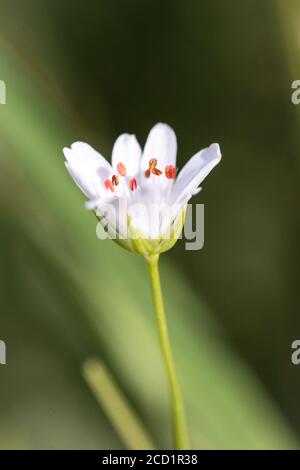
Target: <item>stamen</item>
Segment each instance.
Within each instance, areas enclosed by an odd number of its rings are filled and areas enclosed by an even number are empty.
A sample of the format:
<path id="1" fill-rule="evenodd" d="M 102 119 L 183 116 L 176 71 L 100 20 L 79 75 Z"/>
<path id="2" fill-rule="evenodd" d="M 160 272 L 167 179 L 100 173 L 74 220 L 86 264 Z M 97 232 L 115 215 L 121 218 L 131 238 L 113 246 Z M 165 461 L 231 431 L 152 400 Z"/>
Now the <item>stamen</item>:
<path id="1" fill-rule="evenodd" d="M 126 169 L 125 165 L 121 162 L 117 164 L 117 168 L 120 175 L 122 176 L 126 176 Z"/>
<path id="2" fill-rule="evenodd" d="M 113 175 L 112 178 L 112 184 L 116 186 L 119 184 L 119 177 L 117 175 Z"/>
<path id="3" fill-rule="evenodd" d="M 153 158 L 149 161 L 149 169 L 152 170 L 156 167 L 157 163 L 157 159 Z"/>
<path id="4" fill-rule="evenodd" d="M 106 179 L 104 182 L 104 185 L 106 189 L 112 191 L 110 192 L 114 192 L 114 187 L 112 181 L 110 179 Z"/>
<path id="5" fill-rule="evenodd" d="M 145 175 L 147 178 L 149 177 L 151 173 L 157 176 L 161 175 L 162 173 L 162 171 L 157 168 L 156 167 L 157 163 L 157 159 L 153 158 L 149 161 L 149 168 L 145 171 Z"/>
<path id="6" fill-rule="evenodd" d="M 133 179 L 130 179 L 129 185 L 132 192 L 133 191 L 137 189 L 137 182 L 135 178 L 131 178 Z"/>
<path id="7" fill-rule="evenodd" d="M 176 177 L 176 170 L 175 166 L 171 165 L 167 165 L 165 168 L 165 176 L 169 179 L 175 179 Z"/>

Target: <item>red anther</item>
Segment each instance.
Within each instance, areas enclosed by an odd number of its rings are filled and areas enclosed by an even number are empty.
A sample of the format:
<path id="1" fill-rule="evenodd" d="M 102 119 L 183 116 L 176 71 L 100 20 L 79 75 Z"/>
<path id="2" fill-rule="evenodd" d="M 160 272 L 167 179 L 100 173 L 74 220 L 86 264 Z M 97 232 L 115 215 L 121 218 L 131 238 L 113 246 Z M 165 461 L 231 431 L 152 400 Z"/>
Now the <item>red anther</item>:
<path id="1" fill-rule="evenodd" d="M 119 177 L 117 175 L 113 175 L 112 178 L 112 184 L 116 186 L 119 184 Z"/>
<path id="2" fill-rule="evenodd" d="M 130 179 L 129 185 L 132 192 L 133 191 L 137 189 L 137 182 L 135 178 L 131 178 L 133 179 Z"/>
<path id="3" fill-rule="evenodd" d="M 175 166 L 171 165 L 167 165 L 165 168 L 165 176 L 169 179 L 175 179 L 176 177 L 176 170 Z"/>
<path id="4" fill-rule="evenodd" d="M 112 191 L 110 192 L 114 192 L 114 187 L 112 181 L 110 179 L 106 179 L 104 182 L 104 185 L 106 189 Z"/>
<path id="5" fill-rule="evenodd" d="M 117 168 L 120 175 L 122 176 L 126 176 L 126 169 L 125 165 L 121 162 L 117 164 Z"/>

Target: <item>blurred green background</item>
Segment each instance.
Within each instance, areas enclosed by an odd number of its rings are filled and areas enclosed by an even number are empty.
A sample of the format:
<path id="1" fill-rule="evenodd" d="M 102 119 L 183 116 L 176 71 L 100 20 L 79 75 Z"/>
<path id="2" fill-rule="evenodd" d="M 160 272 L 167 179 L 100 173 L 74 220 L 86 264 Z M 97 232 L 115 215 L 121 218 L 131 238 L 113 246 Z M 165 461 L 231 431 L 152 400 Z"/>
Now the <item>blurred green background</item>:
<path id="1" fill-rule="evenodd" d="M 295 0 L 221 0 L 89 0 L 0 0 L 0 79 L 7 83 L 7 105 L 0 105 L 0 217 L 1 221 L 0 316 L 0 338 L 7 344 L 7 364 L 0 366 L 0 448 L 90 448 L 106 449 L 125 448 L 125 444 L 83 380 L 82 364 L 88 357 L 100 357 L 159 448 L 171 447 L 168 389 L 159 350 L 145 262 L 108 241 L 96 240 L 96 219 L 84 209 L 84 198 L 66 173 L 61 149 L 76 140 L 87 141 L 109 158 L 114 139 L 122 132 L 135 133 L 143 143 L 151 126 L 160 121 L 169 123 L 176 131 L 179 145 L 178 162 L 181 167 L 197 150 L 219 141 L 224 159 L 205 182 L 194 202 L 205 203 L 205 245 L 202 251 L 185 251 L 183 241 L 161 258 L 161 271 L 172 344 L 185 399 L 192 448 L 300 448 L 300 369 L 290 363 L 291 342 L 300 337 L 299 294 L 299 108 L 291 104 L 291 82 L 300 78 L 300 4 Z"/>

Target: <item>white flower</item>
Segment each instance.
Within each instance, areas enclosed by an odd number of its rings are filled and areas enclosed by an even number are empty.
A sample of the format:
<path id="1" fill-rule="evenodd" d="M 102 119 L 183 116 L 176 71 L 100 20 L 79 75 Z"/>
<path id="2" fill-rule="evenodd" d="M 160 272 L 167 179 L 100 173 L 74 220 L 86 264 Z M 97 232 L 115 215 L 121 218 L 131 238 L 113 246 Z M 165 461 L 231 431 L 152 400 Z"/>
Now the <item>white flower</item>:
<path id="1" fill-rule="evenodd" d="M 219 144 L 213 144 L 197 153 L 189 160 L 176 177 L 176 162 L 177 144 L 175 132 L 166 124 L 158 123 L 151 129 L 143 151 L 134 135 L 126 134 L 119 136 L 113 147 L 111 164 L 88 144 L 81 142 L 74 142 L 70 148 L 64 148 L 67 169 L 77 185 L 88 198 L 87 207 L 95 212 L 112 238 L 126 248 L 147 256 L 165 251 L 174 245 L 182 229 L 187 201 L 200 190 L 200 184 L 221 159 Z"/>

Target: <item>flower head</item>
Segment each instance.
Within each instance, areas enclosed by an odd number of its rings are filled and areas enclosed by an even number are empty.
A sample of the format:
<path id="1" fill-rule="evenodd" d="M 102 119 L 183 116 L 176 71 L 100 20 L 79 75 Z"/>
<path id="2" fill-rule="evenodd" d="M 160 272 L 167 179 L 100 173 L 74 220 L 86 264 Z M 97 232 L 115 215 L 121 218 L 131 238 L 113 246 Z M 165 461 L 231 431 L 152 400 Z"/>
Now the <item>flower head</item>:
<path id="1" fill-rule="evenodd" d="M 143 151 L 134 135 L 126 134 L 119 136 L 113 147 L 111 164 L 88 144 L 81 142 L 72 143 L 71 148 L 64 148 L 67 169 L 76 183 L 89 200 L 86 204 L 87 208 L 94 211 L 112 238 L 126 248 L 147 256 L 160 253 L 171 248 L 179 237 L 183 226 L 187 202 L 192 196 L 200 191 L 200 184 L 221 159 L 219 144 L 213 144 L 195 154 L 186 164 L 177 176 L 176 163 L 177 144 L 175 132 L 166 124 L 158 123 L 150 131 Z"/>

